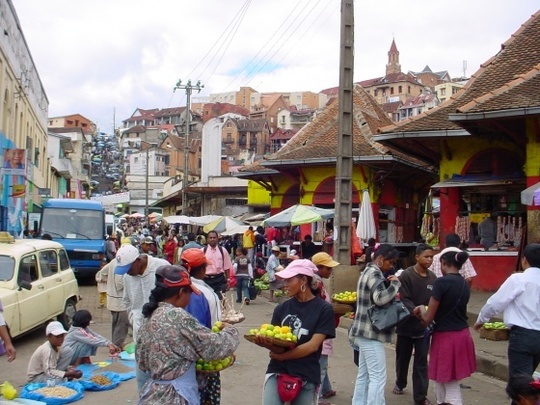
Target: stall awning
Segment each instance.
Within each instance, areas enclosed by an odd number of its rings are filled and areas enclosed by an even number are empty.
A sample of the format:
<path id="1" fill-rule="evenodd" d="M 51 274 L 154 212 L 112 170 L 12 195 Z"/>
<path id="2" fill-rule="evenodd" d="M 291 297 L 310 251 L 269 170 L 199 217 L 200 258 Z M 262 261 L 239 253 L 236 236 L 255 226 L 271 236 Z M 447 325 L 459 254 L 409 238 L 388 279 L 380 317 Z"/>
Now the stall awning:
<path id="1" fill-rule="evenodd" d="M 525 205 L 532 206 L 540 206 L 540 181 L 532 186 L 529 187 L 521 192 L 521 203 Z"/>
<path id="2" fill-rule="evenodd" d="M 430 187 L 436 189 L 440 188 L 463 187 L 492 186 L 504 186 L 517 185 L 522 183 L 526 180 L 523 178 L 472 178 L 463 177 L 461 178 L 454 178 L 442 181 L 435 184 Z"/>

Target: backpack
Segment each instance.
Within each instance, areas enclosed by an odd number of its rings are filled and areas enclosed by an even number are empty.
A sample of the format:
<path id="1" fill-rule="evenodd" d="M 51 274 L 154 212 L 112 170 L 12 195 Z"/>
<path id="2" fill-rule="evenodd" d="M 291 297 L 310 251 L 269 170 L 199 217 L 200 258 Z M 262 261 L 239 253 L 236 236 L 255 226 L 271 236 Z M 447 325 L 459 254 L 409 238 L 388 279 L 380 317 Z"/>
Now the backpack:
<path id="1" fill-rule="evenodd" d="M 223 247 L 218 245 L 219 246 L 217 246 L 222 256 L 222 261 L 224 265 L 224 258 Z M 203 249 L 203 251 L 206 255 L 206 253 L 208 246 L 206 246 Z"/>

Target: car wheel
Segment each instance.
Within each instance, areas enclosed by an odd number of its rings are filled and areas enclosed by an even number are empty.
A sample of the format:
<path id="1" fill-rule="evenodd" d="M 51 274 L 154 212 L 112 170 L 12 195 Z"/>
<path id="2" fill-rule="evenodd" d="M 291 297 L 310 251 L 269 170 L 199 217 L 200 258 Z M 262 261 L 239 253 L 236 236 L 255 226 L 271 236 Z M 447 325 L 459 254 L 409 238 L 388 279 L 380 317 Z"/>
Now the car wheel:
<path id="1" fill-rule="evenodd" d="M 62 314 L 57 317 L 58 321 L 61 322 L 65 329 L 67 330 L 71 327 L 73 319 L 73 317 L 76 311 L 76 304 L 74 300 L 72 299 L 68 299 L 66 303 L 64 311 Z"/>

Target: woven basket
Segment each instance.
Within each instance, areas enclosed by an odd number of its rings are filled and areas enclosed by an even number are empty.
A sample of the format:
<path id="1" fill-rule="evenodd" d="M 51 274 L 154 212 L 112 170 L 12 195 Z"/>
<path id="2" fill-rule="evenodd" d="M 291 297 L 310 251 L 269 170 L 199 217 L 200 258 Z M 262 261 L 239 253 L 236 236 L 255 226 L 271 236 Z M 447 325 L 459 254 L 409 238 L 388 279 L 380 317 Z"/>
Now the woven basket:
<path id="1" fill-rule="evenodd" d="M 509 340 L 509 335 L 510 329 L 506 328 L 507 329 L 485 329 L 483 326 L 480 330 L 480 338 L 483 338 L 489 340 L 498 341 Z"/>
<path id="2" fill-rule="evenodd" d="M 346 314 L 352 311 L 353 309 L 352 305 L 337 303 L 332 303 L 332 306 L 335 314 L 341 316 Z"/>
<path id="3" fill-rule="evenodd" d="M 292 349 L 297 345 L 293 342 L 281 339 L 277 339 L 272 337 L 264 336 L 265 340 L 267 344 L 278 347 L 283 347 Z M 262 347 L 266 347 L 261 345 L 257 342 L 257 336 L 255 335 L 244 335 L 245 339 Z"/>

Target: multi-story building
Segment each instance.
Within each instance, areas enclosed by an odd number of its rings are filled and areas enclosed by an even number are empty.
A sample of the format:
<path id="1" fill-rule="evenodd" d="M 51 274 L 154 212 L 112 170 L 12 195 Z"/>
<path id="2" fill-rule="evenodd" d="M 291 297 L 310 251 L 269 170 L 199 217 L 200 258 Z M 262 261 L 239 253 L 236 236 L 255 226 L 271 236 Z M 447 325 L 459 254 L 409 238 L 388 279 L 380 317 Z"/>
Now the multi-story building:
<path id="1" fill-rule="evenodd" d="M 435 93 L 428 88 L 426 88 L 423 93 L 415 97 L 409 98 L 399 109 L 399 121 L 419 115 L 425 111 L 429 110 L 439 105 L 439 101 Z"/>
<path id="2" fill-rule="evenodd" d="M 448 82 L 439 84 L 435 86 L 435 92 L 440 102 L 443 103 L 459 92 L 465 85 L 466 81 L 462 82 L 457 82 L 451 81 L 453 82 Z"/>
<path id="3" fill-rule="evenodd" d="M 0 23 L 3 33 L 0 37 L 0 92 L 2 99 L 0 110 L 0 156 L 2 171 L 0 178 L 1 189 L 0 196 L 0 230 L 8 231 L 17 238 L 27 226 L 27 218 L 39 211 L 42 195 L 49 195 L 51 189 L 57 189 L 56 178 L 50 176 L 51 167 L 48 158 L 47 129 L 48 99 L 24 36 L 12 0 L 0 1 Z"/>
<path id="4" fill-rule="evenodd" d="M 73 114 L 69 115 L 56 117 L 49 117 L 47 121 L 48 128 L 81 128 L 85 134 L 91 134 L 95 133 L 96 129 L 96 125 L 92 121 L 85 117 L 80 114 Z"/>
<path id="5" fill-rule="evenodd" d="M 49 134 L 56 134 L 60 136 L 64 139 L 69 139 L 69 144 L 70 150 L 64 149 L 63 158 L 56 160 L 54 158 L 58 151 L 50 151 L 49 157 L 53 158 L 52 169 L 57 170 L 65 169 L 65 158 L 69 159 L 71 171 L 66 173 L 65 192 L 64 194 L 64 183 L 60 178 L 58 183 L 59 197 L 72 198 L 87 198 L 90 196 L 91 164 L 91 135 L 85 134 L 83 128 L 48 128 Z M 58 166 L 53 165 L 58 164 Z"/>
<path id="6" fill-rule="evenodd" d="M 449 71 L 445 71 L 433 72 L 427 64 L 424 69 L 419 72 L 410 71 L 407 73 L 412 75 L 416 78 L 418 82 L 429 88 L 430 90 L 434 91 L 436 86 L 440 84 L 449 82 L 452 80 L 448 72 Z"/>

